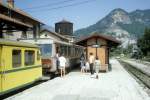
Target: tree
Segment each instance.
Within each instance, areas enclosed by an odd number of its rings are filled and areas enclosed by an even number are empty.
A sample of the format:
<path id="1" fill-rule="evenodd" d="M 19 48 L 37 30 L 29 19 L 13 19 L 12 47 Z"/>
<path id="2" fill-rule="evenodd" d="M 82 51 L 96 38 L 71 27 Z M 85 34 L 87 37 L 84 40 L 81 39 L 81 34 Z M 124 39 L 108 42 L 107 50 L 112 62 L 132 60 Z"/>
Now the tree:
<path id="1" fill-rule="evenodd" d="M 144 32 L 144 35 L 140 38 L 138 39 L 137 44 L 138 46 L 141 50 L 144 55 L 144 56 L 148 56 L 148 55 L 150 51 L 150 28 L 146 28 Z"/>

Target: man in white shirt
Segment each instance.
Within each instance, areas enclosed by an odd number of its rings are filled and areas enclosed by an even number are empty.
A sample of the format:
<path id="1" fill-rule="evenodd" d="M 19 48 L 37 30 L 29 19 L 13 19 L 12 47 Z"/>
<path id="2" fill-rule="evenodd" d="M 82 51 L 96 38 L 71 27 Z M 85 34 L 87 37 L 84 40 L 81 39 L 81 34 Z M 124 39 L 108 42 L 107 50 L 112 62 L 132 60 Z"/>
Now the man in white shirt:
<path id="1" fill-rule="evenodd" d="M 89 60 L 90 66 L 90 70 L 92 76 L 94 73 L 93 68 L 94 62 L 94 58 L 93 53 L 90 53 Z"/>
<path id="2" fill-rule="evenodd" d="M 65 76 L 65 71 L 66 63 L 66 59 L 62 54 L 59 58 L 59 68 L 61 73 L 61 77 Z"/>

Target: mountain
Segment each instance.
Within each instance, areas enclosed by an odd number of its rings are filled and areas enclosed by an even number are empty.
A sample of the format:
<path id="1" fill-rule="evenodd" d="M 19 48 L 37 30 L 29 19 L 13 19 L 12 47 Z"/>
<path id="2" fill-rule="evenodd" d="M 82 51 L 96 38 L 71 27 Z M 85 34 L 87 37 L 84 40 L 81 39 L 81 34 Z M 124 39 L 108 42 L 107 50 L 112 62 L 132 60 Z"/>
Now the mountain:
<path id="1" fill-rule="evenodd" d="M 95 31 L 105 33 L 111 33 L 121 31 L 123 31 L 123 33 L 127 33 L 135 35 L 139 35 L 143 34 L 145 27 L 150 27 L 150 9 L 148 10 L 136 10 L 132 12 L 129 13 L 122 9 L 118 8 L 112 11 L 105 17 L 96 23 L 96 24 L 88 26 L 88 27 L 81 29 L 78 30 L 73 33 L 78 36 L 87 35 Z"/>
<path id="2" fill-rule="evenodd" d="M 150 9 L 146 10 L 136 10 L 132 12 L 128 12 L 120 8 L 117 8 L 112 11 L 106 16 L 93 25 L 91 25 L 85 28 L 81 29 L 78 30 L 73 33 L 77 36 L 85 36 L 91 34 L 93 33 L 91 32 L 99 32 L 101 33 L 110 35 L 115 36 L 115 37 L 123 42 L 126 42 L 126 44 L 130 41 L 135 42 L 135 38 L 136 38 L 142 35 L 144 32 L 145 27 L 150 27 Z"/>

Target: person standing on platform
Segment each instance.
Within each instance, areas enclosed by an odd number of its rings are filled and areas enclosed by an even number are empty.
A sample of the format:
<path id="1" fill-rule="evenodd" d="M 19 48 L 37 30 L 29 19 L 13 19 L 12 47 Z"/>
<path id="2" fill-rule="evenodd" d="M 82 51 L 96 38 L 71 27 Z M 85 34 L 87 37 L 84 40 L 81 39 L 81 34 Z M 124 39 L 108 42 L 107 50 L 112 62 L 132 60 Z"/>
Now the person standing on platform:
<path id="1" fill-rule="evenodd" d="M 90 72 L 92 76 L 94 73 L 93 69 L 94 61 L 94 57 L 93 53 L 90 53 L 89 59 L 90 67 Z"/>
<path id="2" fill-rule="evenodd" d="M 97 56 L 95 62 L 94 60 L 94 64 L 96 75 L 96 79 L 100 78 L 99 77 L 98 75 L 100 68 L 101 63 L 99 59 L 98 58 Z"/>
<path id="3" fill-rule="evenodd" d="M 59 58 L 59 67 L 61 75 L 61 77 L 65 76 L 65 72 L 66 62 L 67 62 L 65 57 L 64 57 L 62 53 Z"/>
<path id="4" fill-rule="evenodd" d="M 84 73 L 85 71 L 85 58 L 83 53 L 82 52 L 80 59 L 80 61 L 81 73 Z"/>
<path id="5" fill-rule="evenodd" d="M 88 60 L 87 59 L 85 66 L 85 72 L 87 72 L 87 71 L 90 67 Z"/>
<path id="6" fill-rule="evenodd" d="M 58 52 L 56 54 L 56 60 L 57 72 L 59 72 L 59 56 L 60 56 Z"/>

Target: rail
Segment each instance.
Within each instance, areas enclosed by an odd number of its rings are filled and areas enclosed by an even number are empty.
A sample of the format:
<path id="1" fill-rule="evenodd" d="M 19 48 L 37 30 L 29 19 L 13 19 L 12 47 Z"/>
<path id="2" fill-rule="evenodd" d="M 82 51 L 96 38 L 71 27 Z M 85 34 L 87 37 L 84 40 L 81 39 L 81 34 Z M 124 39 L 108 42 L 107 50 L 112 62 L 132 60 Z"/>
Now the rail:
<path id="1" fill-rule="evenodd" d="M 134 61 L 138 63 L 141 63 L 145 65 L 150 66 L 150 62 L 141 60 L 132 59 L 130 60 Z"/>
<path id="2" fill-rule="evenodd" d="M 144 72 L 130 64 L 129 63 L 122 60 L 119 60 L 119 61 L 127 71 L 133 75 L 143 83 L 146 87 L 150 89 L 150 76 L 145 73 L 142 73 Z"/>

